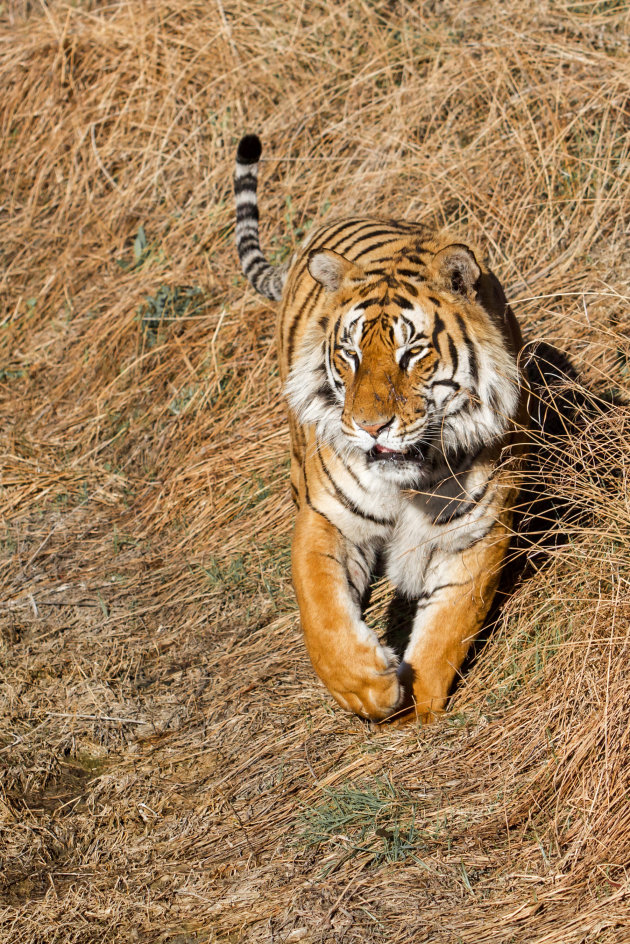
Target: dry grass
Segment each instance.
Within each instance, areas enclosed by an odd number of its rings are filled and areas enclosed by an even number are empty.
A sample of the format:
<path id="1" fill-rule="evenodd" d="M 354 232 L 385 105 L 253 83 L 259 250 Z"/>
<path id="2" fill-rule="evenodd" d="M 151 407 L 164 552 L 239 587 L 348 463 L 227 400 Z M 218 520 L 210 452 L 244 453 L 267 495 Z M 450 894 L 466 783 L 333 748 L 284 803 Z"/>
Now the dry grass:
<path id="1" fill-rule="evenodd" d="M 450 715 L 432 728 L 376 729 L 338 712 L 307 664 L 290 584 L 287 437 L 273 347 L 274 314 L 243 284 L 232 243 L 231 173 L 234 147 L 242 131 L 261 131 L 266 145 L 262 200 L 264 244 L 280 259 L 313 221 L 358 208 L 459 226 L 484 244 L 530 339 L 545 337 L 569 352 L 590 385 L 628 391 L 630 18 L 626 2 L 277 2 L 177 0 L 9 3 L 0 12 L 2 545 L 0 736 L 0 939 L 7 942 L 430 942 L 563 944 L 630 940 L 630 770 L 628 410 L 611 408 L 560 444 L 539 474 L 560 499 L 583 510 L 564 543 L 529 551 L 529 570 L 506 577 L 505 598 L 489 638 L 455 694 Z M 373 612 L 378 620 L 387 596 L 381 591 Z"/>

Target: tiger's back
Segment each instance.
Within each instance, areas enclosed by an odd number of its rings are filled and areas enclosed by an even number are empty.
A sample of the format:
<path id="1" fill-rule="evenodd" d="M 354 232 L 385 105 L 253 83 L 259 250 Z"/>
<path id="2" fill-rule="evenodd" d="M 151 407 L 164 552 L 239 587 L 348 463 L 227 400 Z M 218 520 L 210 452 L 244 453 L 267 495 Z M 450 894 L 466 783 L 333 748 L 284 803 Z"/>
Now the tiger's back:
<path id="1" fill-rule="evenodd" d="M 307 646 L 316 670 L 342 707 L 373 718 L 382 718 L 413 705 L 423 719 L 443 708 L 452 681 L 490 605 L 509 539 L 512 509 L 518 489 L 516 429 L 523 420 L 523 398 L 516 360 L 521 335 L 498 282 L 469 246 L 413 222 L 355 217 L 330 222 L 314 232 L 286 266 L 280 270 L 268 265 L 258 243 L 255 160 L 236 162 L 237 242 L 244 272 L 259 291 L 282 302 L 277 326 L 280 369 L 289 408 L 292 450 L 291 484 L 298 511 L 293 544 L 293 574 Z M 410 642 L 401 663 L 362 620 L 361 604 L 377 555 L 384 555 L 388 574 L 401 592 L 418 601 Z"/>

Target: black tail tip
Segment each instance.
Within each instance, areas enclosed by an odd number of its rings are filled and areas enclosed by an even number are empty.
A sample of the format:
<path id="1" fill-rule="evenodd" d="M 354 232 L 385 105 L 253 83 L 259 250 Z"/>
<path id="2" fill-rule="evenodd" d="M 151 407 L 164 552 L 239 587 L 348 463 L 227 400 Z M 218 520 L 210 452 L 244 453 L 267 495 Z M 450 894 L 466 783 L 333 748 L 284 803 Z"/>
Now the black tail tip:
<path id="1" fill-rule="evenodd" d="M 259 137 L 253 133 L 245 136 L 240 140 L 237 151 L 237 162 L 244 164 L 253 164 L 258 162 L 262 151 L 262 145 Z"/>

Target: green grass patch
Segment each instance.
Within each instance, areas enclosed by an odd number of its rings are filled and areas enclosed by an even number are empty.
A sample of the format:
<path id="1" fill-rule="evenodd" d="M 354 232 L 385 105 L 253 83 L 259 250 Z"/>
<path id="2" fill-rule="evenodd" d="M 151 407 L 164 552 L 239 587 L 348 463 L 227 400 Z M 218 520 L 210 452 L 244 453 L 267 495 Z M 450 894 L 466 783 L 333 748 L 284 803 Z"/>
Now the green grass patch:
<path id="1" fill-rule="evenodd" d="M 416 825 L 417 803 L 408 792 L 394 785 L 388 777 L 376 777 L 359 785 L 346 783 L 336 789 L 324 789 L 322 801 L 312 808 L 304 808 L 301 815 L 303 827 L 298 842 L 303 849 L 318 848 L 324 855 L 325 864 L 321 876 L 329 875 L 350 859 L 366 857 L 370 865 L 376 866 L 382 863 L 395 863 L 410 859 L 421 863 L 418 853 L 426 849 L 423 833 Z"/>

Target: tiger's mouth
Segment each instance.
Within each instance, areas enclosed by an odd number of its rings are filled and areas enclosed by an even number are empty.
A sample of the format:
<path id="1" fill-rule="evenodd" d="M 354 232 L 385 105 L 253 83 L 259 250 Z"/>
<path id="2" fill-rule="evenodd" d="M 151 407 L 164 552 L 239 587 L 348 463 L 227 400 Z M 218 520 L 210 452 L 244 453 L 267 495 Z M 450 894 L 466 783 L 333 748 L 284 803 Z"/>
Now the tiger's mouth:
<path id="1" fill-rule="evenodd" d="M 404 452 L 395 451 L 381 445 L 375 444 L 367 454 L 368 461 L 396 463 L 409 462 L 420 464 L 424 462 L 425 457 L 421 449 L 417 446 L 412 447 L 408 451 Z"/>

